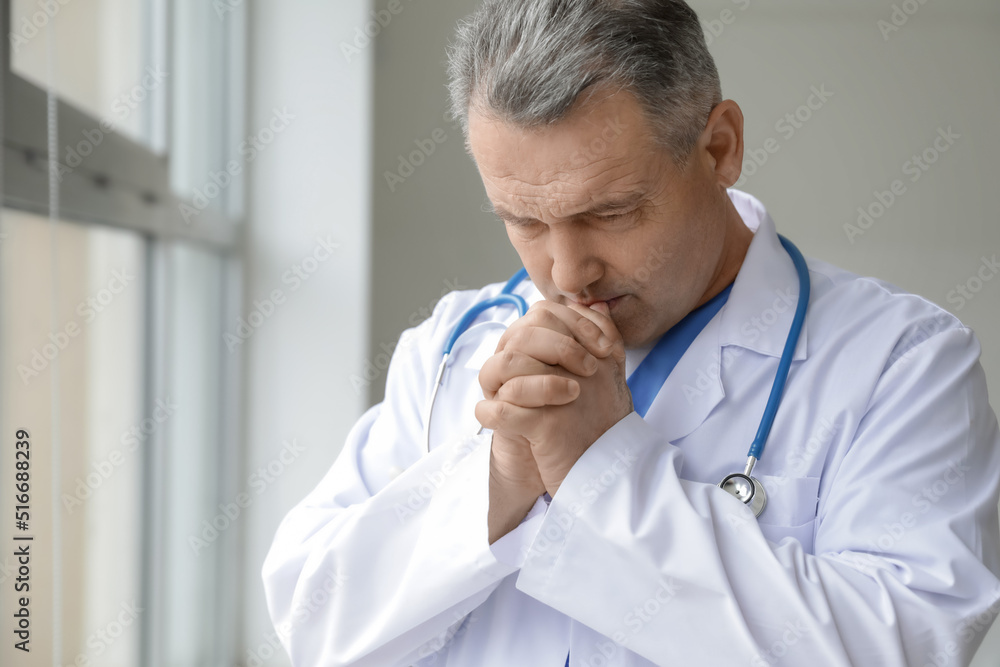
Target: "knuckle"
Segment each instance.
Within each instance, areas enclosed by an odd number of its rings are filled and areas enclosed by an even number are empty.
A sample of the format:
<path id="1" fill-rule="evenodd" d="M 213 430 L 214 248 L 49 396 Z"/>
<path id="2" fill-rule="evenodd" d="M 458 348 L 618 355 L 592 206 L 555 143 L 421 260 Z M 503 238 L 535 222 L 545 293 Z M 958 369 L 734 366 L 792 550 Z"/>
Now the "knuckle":
<path id="1" fill-rule="evenodd" d="M 596 339 L 603 335 L 604 333 L 600 326 L 599 326 L 591 320 L 587 318 L 583 318 L 584 322 L 583 327 L 585 335 L 587 335 Z"/>
<path id="2" fill-rule="evenodd" d="M 517 349 L 525 346 L 526 343 L 532 339 L 534 329 L 532 328 L 521 327 L 511 333 L 507 341 L 507 345 L 504 349 L 505 352 L 512 348 Z"/>
<path id="3" fill-rule="evenodd" d="M 520 355 L 514 349 L 508 348 L 500 354 L 499 363 L 501 364 L 502 368 L 508 371 L 515 369 Z"/>
<path id="4" fill-rule="evenodd" d="M 580 359 L 583 355 L 583 350 L 575 340 L 568 337 L 562 337 L 558 345 L 558 351 L 560 358 L 568 360 L 571 359 Z"/>
<path id="5" fill-rule="evenodd" d="M 551 311 L 552 302 L 546 299 L 541 300 L 537 301 L 529 307 L 529 311 L 533 311 L 537 313 Z"/>
<path id="6" fill-rule="evenodd" d="M 511 394 L 516 393 L 517 378 L 514 378 L 504 383 L 498 390 L 496 396 L 496 401 L 507 401 L 511 399 Z M 501 407 L 504 403 L 500 403 Z"/>

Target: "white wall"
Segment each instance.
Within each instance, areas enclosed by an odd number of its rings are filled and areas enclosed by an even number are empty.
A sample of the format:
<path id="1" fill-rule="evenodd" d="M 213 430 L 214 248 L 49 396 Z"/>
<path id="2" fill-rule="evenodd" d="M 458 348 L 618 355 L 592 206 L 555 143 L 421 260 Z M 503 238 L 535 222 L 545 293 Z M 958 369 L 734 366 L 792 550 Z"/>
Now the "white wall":
<path id="1" fill-rule="evenodd" d="M 276 457 L 286 439 L 295 439 L 307 450 L 253 501 L 246 523 L 244 606 L 247 615 L 241 656 L 271 654 L 268 637 L 273 631 L 265 609 L 259 570 L 280 518 L 315 485 L 333 461 L 349 429 L 363 409 L 362 400 L 352 388 L 350 376 L 359 372 L 367 341 L 369 250 L 370 51 L 348 63 L 339 49 L 340 36 L 363 24 L 369 4 L 363 0 L 249 2 L 250 108 L 248 131 L 254 134 L 269 123 L 275 108 L 286 109 L 296 117 L 252 163 L 249 184 L 249 238 L 245 314 L 275 289 L 281 289 L 286 299 L 247 342 L 246 413 L 248 417 L 245 436 L 251 454 L 244 478 Z M 299 288 L 283 281 L 283 275 L 312 254 L 319 235 L 341 245 Z M 263 664 L 288 664 L 281 653 Z"/>

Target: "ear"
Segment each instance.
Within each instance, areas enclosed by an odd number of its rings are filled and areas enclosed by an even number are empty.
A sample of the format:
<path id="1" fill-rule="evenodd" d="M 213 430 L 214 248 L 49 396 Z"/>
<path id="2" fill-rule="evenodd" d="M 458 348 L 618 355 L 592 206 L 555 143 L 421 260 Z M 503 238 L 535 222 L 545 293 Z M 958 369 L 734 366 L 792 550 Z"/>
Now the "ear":
<path id="1" fill-rule="evenodd" d="M 742 170 L 744 146 L 743 134 L 744 118 L 739 105 L 731 100 L 725 100 L 717 105 L 712 111 L 699 141 L 699 149 L 706 161 L 706 165 L 714 172 L 716 182 L 725 188 L 731 187 L 740 177 Z"/>

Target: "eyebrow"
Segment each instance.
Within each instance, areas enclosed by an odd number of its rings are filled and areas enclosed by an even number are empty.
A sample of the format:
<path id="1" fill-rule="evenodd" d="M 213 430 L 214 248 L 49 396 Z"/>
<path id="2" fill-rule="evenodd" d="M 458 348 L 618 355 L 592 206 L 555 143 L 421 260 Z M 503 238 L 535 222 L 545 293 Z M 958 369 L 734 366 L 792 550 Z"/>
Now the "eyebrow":
<path id="1" fill-rule="evenodd" d="M 641 193 L 634 193 L 617 198 L 613 198 L 598 204 L 588 210 L 577 214 L 571 217 L 592 216 L 598 216 L 612 212 L 631 208 L 637 205 L 645 196 Z M 505 209 L 491 203 L 488 206 L 488 210 L 503 220 L 515 224 L 521 224 L 535 222 L 535 218 L 516 216 Z"/>

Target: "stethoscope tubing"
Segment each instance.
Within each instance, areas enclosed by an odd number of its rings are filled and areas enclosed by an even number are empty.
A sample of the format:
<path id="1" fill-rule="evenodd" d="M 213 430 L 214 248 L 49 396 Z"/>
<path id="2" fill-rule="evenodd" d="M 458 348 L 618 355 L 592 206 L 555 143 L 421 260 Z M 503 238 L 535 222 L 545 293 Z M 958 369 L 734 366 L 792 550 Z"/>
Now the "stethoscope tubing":
<path id="1" fill-rule="evenodd" d="M 811 286 L 806 261 L 796 246 L 785 237 L 779 235 L 779 239 L 791 258 L 798 274 L 800 291 L 794 316 L 783 350 L 769 396 L 755 437 L 748 452 L 748 456 L 759 462 L 779 407 L 794 355 L 804 324 L 810 296 Z"/>
<path id="2" fill-rule="evenodd" d="M 811 290 L 811 283 L 806 260 L 796 246 L 784 236 L 779 235 L 779 240 L 792 259 L 799 281 L 799 293 L 795 312 L 757 432 L 748 451 L 748 459 L 744 472 L 728 475 L 718 485 L 752 509 L 756 517 L 761 515 L 766 505 L 766 495 L 763 485 L 751 475 L 756 463 L 760 460 L 779 408 L 806 317 Z M 517 308 L 520 316 L 524 316 L 529 308 L 525 299 L 512 293 L 517 286 L 527 278 L 527 270 L 522 268 L 507 281 L 499 295 L 475 304 L 464 313 L 446 343 L 441 361 L 434 381 L 425 423 L 426 451 L 430 451 L 430 428 L 436 401 L 444 376 L 449 358 L 457 341 L 483 311 L 503 305 L 511 305 Z"/>

